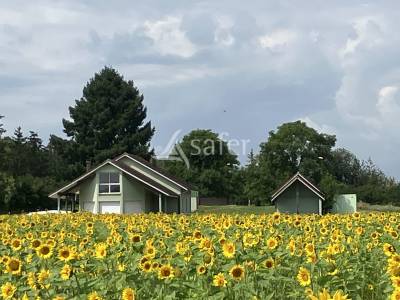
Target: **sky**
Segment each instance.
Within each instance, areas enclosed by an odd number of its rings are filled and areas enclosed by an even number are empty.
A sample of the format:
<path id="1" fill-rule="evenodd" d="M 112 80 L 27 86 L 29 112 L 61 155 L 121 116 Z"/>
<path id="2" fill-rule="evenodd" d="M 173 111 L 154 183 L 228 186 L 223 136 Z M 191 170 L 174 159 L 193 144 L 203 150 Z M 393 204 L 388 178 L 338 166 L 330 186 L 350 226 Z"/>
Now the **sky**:
<path id="1" fill-rule="evenodd" d="M 400 180 L 400 70 L 400 1 L 321 0 L 294 1 L 176 0 L 116 1 L 43 1 L 0 1 L 0 115 L 6 116 L 3 122 L 10 135 L 18 125 L 26 131 L 35 130 L 46 142 L 50 134 L 63 135 L 61 118 L 68 118 L 68 107 L 82 96 L 82 88 L 91 77 L 106 65 L 114 67 L 127 79 L 133 80 L 136 86 L 144 95 L 148 116 L 157 130 L 151 144 L 160 155 L 170 142 L 180 138 L 191 130 L 199 128 L 210 129 L 223 135 L 225 139 L 239 141 L 233 149 L 238 153 L 242 163 L 246 163 L 246 155 L 252 147 L 257 153 L 260 143 L 267 140 L 268 132 L 285 122 L 302 120 L 319 131 L 337 135 L 337 147 L 345 147 L 362 159 L 370 158 L 387 174 Z"/>

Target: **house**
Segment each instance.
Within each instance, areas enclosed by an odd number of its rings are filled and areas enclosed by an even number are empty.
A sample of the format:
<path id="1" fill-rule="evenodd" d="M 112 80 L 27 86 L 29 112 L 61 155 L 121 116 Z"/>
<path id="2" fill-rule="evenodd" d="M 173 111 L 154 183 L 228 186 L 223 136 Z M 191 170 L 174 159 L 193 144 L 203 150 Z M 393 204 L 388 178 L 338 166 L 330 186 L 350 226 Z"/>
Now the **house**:
<path id="1" fill-rule="evenodd" d="M 155 212 L 178 213 L 189 213 L 197 210 L 197 193 L 186 183 L 166 173 L 152 164 L 137 156 L 125 153 L 116 158 L 107 160 L 61 188 L 48 196 L 58 201 L 58 211 L 60 211 L 62 203 L 66 210 L 75 210 L 77 205 L 80 211 L 87 211 L 95 213 L 134 213 Z"/>
<path id="2" fill-rule="evenodd" d="M 309 213 L 322 214 L 322 203 L 325 199 L 321 191 L 313 184 L 302 175 L 297 173 L 287 181 L 272 195 L 271 202 L 274 203 L 277 211 L 283 213 Z"/>

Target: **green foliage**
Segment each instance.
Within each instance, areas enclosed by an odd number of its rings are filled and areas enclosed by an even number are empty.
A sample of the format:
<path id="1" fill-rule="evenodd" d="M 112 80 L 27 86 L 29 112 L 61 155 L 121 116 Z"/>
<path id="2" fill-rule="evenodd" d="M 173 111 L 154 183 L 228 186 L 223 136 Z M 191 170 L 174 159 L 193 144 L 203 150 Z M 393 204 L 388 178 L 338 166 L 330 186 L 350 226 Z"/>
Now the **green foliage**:
<path id="1" fill-rule="evenodd" d="M 0 172 L 0 212 L 3 211 L 8 211 L 10 208 L 11 204 L 11 200 L 15 194 L 15 183 L 13 177 L 7 175 L 7 174 Z"/>
<path id="2" fill-rule="evenodd" d="M 106 67 L 89 81 L 83 90 L 83 95 L 81 99 L 76 101 L 75 106 L 69 108 L 70 120 L 63 120 L 64 130 L 69 139 L 64 139 L 51 134 L 47 147 L 43 143 L 37 133 L 32 131 L 26 136 L 21 127 L 16 128 L 13 137 L 3 137 L 5 130 L 0 122 L 0 213 L 11 211 L 30 211 L 38 209 L 55 208 L 55 201 L 49 199 L 48 194 L 64 183 L 81 174 L 85 169 L 86 161 L 90 161 L 95 164 L 125 152 L 136 154 L 148 159 L 152 153 L 150 149 L 150 140 L 154 133 L 154 129 L 149 122 L 145 122 L 147 111 L 143 104 L 143 97 L 131 81 L 127 81 L 114 69 Z M 4 117 L 0 115 L 0 121 Z"/>
<path id="3" fill-rule="evenodd" d="M 48 148 L 43 145 L 42 141 L 36 132 L 30 131 L 28 136 L 25 136 L 21 128 L 19 126 L 15 131 L 13 136 L 0 138 L 0 213 L 27 211 L 33 211 L 39 209 L 53 208 L 56 203 L 48 198 L 48 194 L 57 186 L 61 183 L 55 180 L 51 175 L 54 170 L 50 168 L 53 163 Z"/>
<path id="4" fill-rule="evenodd" d="M 345 188 L 345 184 L 338 182 L 332 174 L 327 173 L 325 174 L 324 174 L 319 185 L 319 187 L 324 193 L 325 201 L 322 202 L 323 206 L 323 212 L 328 212 L 332 207 L 334 203 L 334 199 L 335 195 L 339 194 L 345 191 L 346 187 Z"/>
<path id="5" fill-rule="evenodd" d="M 70 120 L 63 119 L 64 131 L 71 139 L 68 148 L 69 152 L 66 156 L 71 164 L 79 162 L 83 167 L 88 159 L 96 164 L 125 152 L 139 155 L 147 159 L 151 157 L 150 141 L 154 133 L 154 129 L 149 121 L 145 121 L 147 113 L 146 107 L 142 104 L 144 97 L 134 85 L 132 81 L 127 81 L 113 68 L 105 67 L 90 80 L 84 88 L 82 98 L 75 101 L 75 106 L 69 108 Z M 52 142 L 62 143 L 54 138 Z"/>
<path id="6" fill-rule="evenodd" d="M 315 130 L 307 126 L 304 122 L 296 121 L 297 122 L 285 123 L 278 127 L 277 131 L 270 131 L 268 140 L 260 145 L 260 153 L 250 161 L 249 168 L 249 176 L 247 177 L 246 184 L 249 196 L 254 193 L 257 200 L 267 204 L 274 190 L 290 177 L 294 175 L 298 171 L 318 184 L 329 169 L 328 163 L 331 159 L 332 151 L 336 141 L 336 136 L 319 133 Z"/>
<path id="7" fill-rule="evenodd" d="M 356 193 L 359 200 L 371 203 L 395 203 L 400 204 L 400 184 L 392 178 L 388 178 L 371 160 L 361 161 L 351 152 L 343 148 L 333 149 L 336 141 L 336 136 L 319 133 L 302 122 L 298 121 L 283 124 L 275 131 L 270 132 L 268 140 L 260 145 L 260 151 L 258 155 L 251 154 L 244 172 L 245 176 L 244 190 L 247 198 L 259 202 L 268 204 L 270 197 L 276 188 L 298 171 L 315 183 L 324 193 L 327 200 L 324 204 L 324 211 L 329 210 L 333 203 L 333 196 L 338 193 Z"/>
<path id="8" fill-rule="evenodd" d="M 221 197 L 230 198 L 239 192 L 237 184 L 240 179 L 237 156 L 229 150 L 227 143 L 219 139 L 218 135 L 210 130 L 202 130 L 198 129 L 192 131 L 183 137 L 182 141 L 177 146 L 177 153 L 183 152 L 189 163 L 189 169 L 183 161 L 166 162 L 165 166 L 170 172 L 185 179 L 196 187 L 202 197 Z"/>

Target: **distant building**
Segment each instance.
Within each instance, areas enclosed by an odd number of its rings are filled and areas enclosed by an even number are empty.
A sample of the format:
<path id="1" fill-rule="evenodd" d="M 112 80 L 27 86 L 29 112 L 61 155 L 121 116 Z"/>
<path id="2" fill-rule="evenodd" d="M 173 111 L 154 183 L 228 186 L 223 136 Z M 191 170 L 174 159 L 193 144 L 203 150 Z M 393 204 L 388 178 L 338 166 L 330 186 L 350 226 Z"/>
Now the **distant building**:
<path id="1" fill-rule="evenodd" d="M 197 210 L 198 194 L 186 183 L 166 173 L 161 169 L 156 167 L 142 158 L 128 154 L 124 154 L 114 159 L 109 159 L 66 185 L 50 195 L 50 198 L 57 199 L 59 212 L 63 203 L 64 209 L 87 211 L 95 213 L 134 213 L 155 212 L 178 213 L 189 213 Z"/>
<path id="2" fill-rule="evenodd" d="M 274 203 L 277 211 L 283 213 L 293 213 L 322 214 L 322 203 L 325 199 L 321 191 L 313 184 L 302 175 L 297 173 L 287 181 L 272 195 L 271 202 Z"/>

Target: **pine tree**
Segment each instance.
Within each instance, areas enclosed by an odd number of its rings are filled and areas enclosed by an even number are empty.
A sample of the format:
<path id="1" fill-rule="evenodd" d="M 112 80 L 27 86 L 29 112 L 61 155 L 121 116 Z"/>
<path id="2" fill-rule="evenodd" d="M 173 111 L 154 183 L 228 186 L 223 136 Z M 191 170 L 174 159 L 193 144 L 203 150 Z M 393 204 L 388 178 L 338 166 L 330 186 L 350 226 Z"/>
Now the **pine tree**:
<path id="1" fill-rule="evenodd" d="M 76 100 L 75 106 L 69 108 L 69 111 L 71 120 L 63 120 L 64 130 L 67 135 L 76 144 L 73 148 L 80 163 L 84 165 L 87 160 L 97 163 L 125 152 L 136 154 L 149 159 L 152 153 L 150 149 L 150 141 L 154 133 L 154 129 L 151 125 L 151 121 L 146 122 L 147 109 L 143 104 L 144 97 L 134 85 L 132 81 L 125 81 L 123 77 L 114 69 L 109 67 L 105 67 L 89 81 L 83 90 L 83 95 L 80 100 Z"/>

